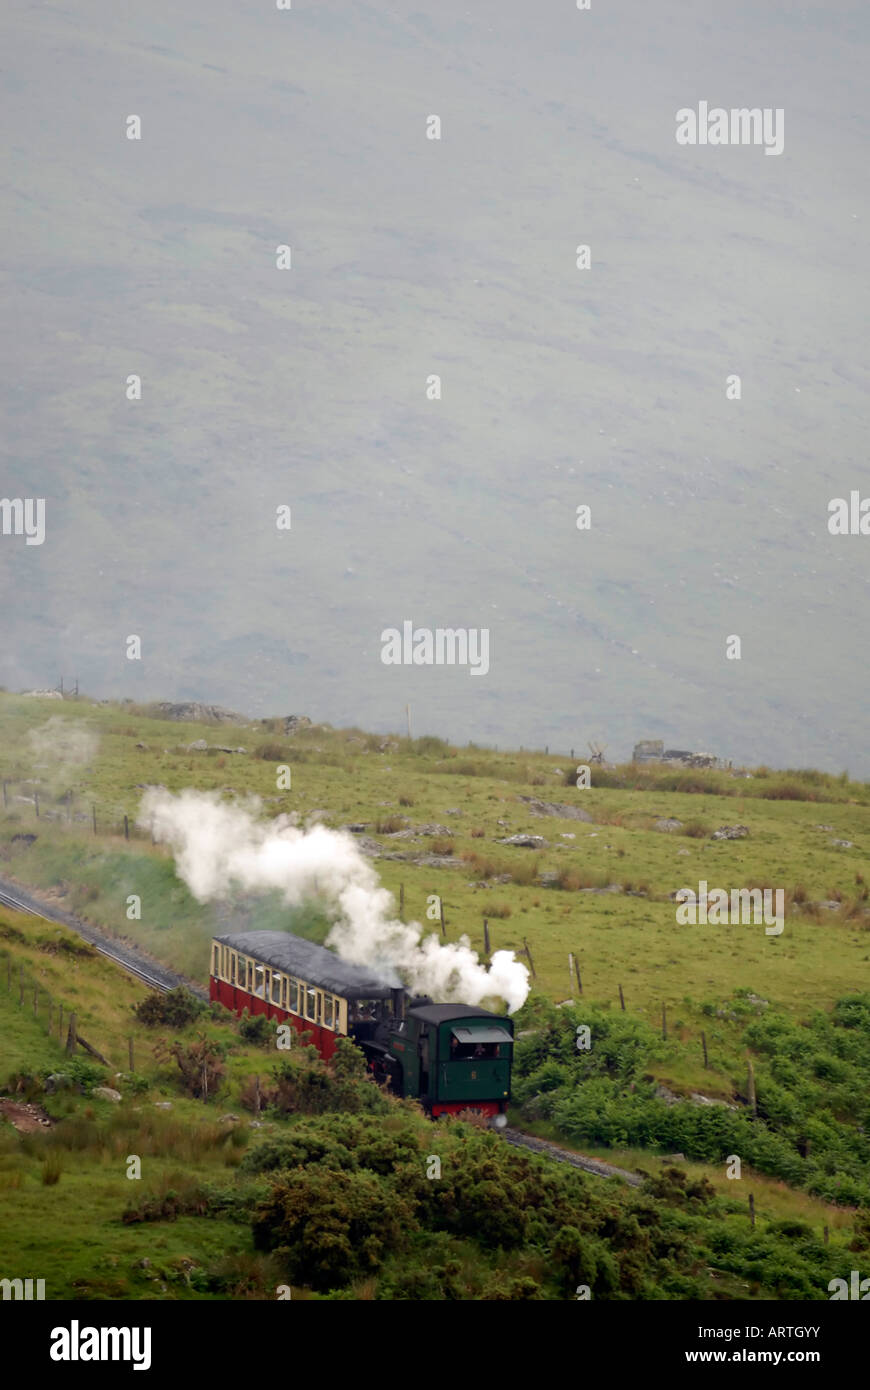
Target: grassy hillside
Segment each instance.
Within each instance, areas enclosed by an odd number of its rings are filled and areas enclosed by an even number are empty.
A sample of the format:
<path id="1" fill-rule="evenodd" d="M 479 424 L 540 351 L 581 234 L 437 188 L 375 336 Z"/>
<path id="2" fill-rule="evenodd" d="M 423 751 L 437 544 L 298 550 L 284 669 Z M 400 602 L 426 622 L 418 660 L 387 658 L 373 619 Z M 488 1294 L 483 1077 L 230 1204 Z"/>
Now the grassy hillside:
<path id="1" fill-rule="evenodd" d="M 242 898 L 219 909 L 197 904 L 175 873 L 172 857 L 134 822 L 145 784 L 259 795 L 265 816 L 288 810 L 357 829 L 387 887 L 404 898 L 405 917 L 423 919 L 429 894 L 443 897 L 449 941 L 466 932 L 481 951 L 486 919 L 493 948 L 529 949 L 535 968 L 532 998 L 518 1019 L 517 1120 L 533 1131 L 653 1173 L 665 1154 L 681 1150 L 692 1179 L 703 1176 L 743 1220 L 750 1189 L 763 1222 L 802 1222 L 815 1239 L 857 1239 L 852 1208 L 865 1200 L 870 1164 L 861 1099 L 870 1080 L 861 1015 L 848 1016 L 848 1002 L 867 990 L 870 939 L 866 887 L 870 817 L 867 785 L 809 772 L 682 772 L 655 767 L 592 768 L 592 787 L 577 790 L 568 758 L 450 746 L 438 739 L 402 740 L 319 726 L 285 735 L 282 722 L 198 725 L 155 718 L 146 708 L 1 697 L 0 757 L 8 804 L 0 810 L 0 877 L 31 885 L 51 900 L 136 943 L 201 983 L 207 978 L 207 940 L 218 922 L 292 927 L 321 941 L 328 925 L 315 909 L 290 912 L 277 901 Z M 2 945 L 37 967 L 43 987 L 79 1013 L 80 1031 L 123 1071 L 130 1025 L 129 1004 L 146 992 L 102 961 L 56 946 L 64 931 L 6 916 Z M 761 926 L 677 926 L 671 893 L 702 878 L 712 887 L 780 886 L 786 893 L 785 930 L 768 938 Z M 13 989 L 2 1005 L 9 1022 L 8 1071 L 43 1071 L 60 1061 Z M 753 1063 L 759 1109 L 740 1184 L 728 1180 L 715 1136 L 746 1116 L 748 1062 Z M 573 1052 L 572 1028 L 585 1020 L 598 1034 L 588 1061 Z M 544 836 L 546 844 L 532 850 L 498 842 L 518 833 Z M 147 1062 L 145 1077 L 163 1095 L 171 1074 Z M 712 840 L 718 826 L 746 826 L 745 839 Z M 247 1054 L 228 1065 L 239 1087 L 252 1065 Z M 276 768 L 292 768 L 292 790 L 277 791 Z M 568 951 L 577 955 L 584 993 L 568 975 Z M 142 900 L 142 921 L 126 919 L 127 896 Z M 699 1107 L 692 1092 L 735 1108 Z M 535 814 L 535 803 L 561 806 L 560 815 Z M 203 1164 L 224 1163 L 221 1145 Z M 663 819 L 682 823 L 666 831 L 655 827 Z"/>

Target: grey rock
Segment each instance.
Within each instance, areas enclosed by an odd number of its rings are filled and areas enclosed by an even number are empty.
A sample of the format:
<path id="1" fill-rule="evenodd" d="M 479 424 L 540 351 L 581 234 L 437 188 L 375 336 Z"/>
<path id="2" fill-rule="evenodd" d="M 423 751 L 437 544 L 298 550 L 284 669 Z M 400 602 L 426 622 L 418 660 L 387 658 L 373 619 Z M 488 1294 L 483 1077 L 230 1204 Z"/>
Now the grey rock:
<path id="1" fill-rule="evenodd" d="M 671 833 L 681 828 L 683 823 L 679 820 L 674 818 L 659 818 L 655 824 L 655 830 L 665 833 Z"/>
<path id="2" fill-rule="evenodd" d="M 842 839 L 834 839 L 830 842 L 832 846 L 840 848 L 849 848 L 854 847 L 853 842 Z"/>
<path id="3" fill-rule="evenodd" d="M 186 751 L 207 751 L 209 745 L 205 739 L 197 739 L 186 746 Z"/>
<path id="4" fill-rule="evenodd" d="M 581 807 L 569 804 L 559 803 L 550 803 L 531 796 L 521 796 L 517 799 L 528 804 L 532 813 L 539 816 L 546 816 L 583 821 L 589 823 L 594 822 L 591 814 Z"/>
<path id="5" fill-rule="evenodd" d="M 498 843 L 533 849 L 539 849 L 545 847 L 547 843 L 543 837 L 534 835 L 520 833 L 512 836 L 500 839 Z"/>
<path id="6" fill-rule="evenodd" d="M 165 1102 L 158 1102 L 154 1103 L 155 1107 L 164 1110 L 168 1110 L 172 1108 L 172 1103 L 164 1101 Z"/>
<path id="7" fill-rule="evenodd" d="M 112 1088 L 104 1086 L 99 1086 L 92 1089 L 92 1095 L 112 1102 L 117 1103 L 121 1101 L 122 1097 L 121 1093 Z"/>
<path id="8" fill-rule="evenodd" d="M 205 704 L 200 702 L 159 702 L 153 707 L 157 717 L 169 720 L 205 723 L 246 723 L 245 716 L 216 705 Z"/>
<path id="9" fill-rule="evenodd" d="M 725 826 L 721 827 L 714 832 L 711 837 L 714 840 L 732 840 L 745 838 L 750 834 L 747 826 L 737 825 L 735 826 Z"/>

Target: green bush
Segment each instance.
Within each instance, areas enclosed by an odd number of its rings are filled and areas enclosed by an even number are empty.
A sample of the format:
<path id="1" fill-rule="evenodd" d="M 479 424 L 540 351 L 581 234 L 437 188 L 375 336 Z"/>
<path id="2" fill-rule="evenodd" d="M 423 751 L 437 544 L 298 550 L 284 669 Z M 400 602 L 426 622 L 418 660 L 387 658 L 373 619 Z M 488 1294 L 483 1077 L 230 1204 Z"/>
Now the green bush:
<path id="1" fill-rule="evenodd" d="M 166 1026 L 183 1028 L 206 1011 L 207 1006 L 187 989 L 183 987 L 177 987 L 164 994 L 155 991 L 150 993 L 132 1009 L 138 1021 L 146 1026 Z"/>

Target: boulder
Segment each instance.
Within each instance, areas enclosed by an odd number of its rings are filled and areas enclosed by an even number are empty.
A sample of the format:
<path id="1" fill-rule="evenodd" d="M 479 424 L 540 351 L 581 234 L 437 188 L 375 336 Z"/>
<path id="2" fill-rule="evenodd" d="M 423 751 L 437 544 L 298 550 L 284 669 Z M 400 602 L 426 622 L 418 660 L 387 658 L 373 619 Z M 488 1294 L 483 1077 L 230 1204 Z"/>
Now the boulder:
<path id="1" fill-rule="evenodd" d="M 498 843 L 533 849 L 540 849 L 546 847 L 547 843 L 544 838 L 540 836 L 520 833 L 512 836 L 500 839 Z"/>
<path id="2" fill-rule="evenodd" d="M 571 804 L 553 803 L 546 802 L 534 797 L 526 796 L 521 796 L 517 799 L 528 804 L 532 813 L 539 816 L 548 816 L 581 821 L 592 823 L 594 819 L 589 812 L 582 808 Z"/>
<path id="3" fill-rule="evenodd" d="M 226 723 L 241 724 L 246 722 L 245 716 L 216 705 L 206 704 L 199 702 L 159 702 L 153 707 L 157 718 L 172 720 L 205 723 Z"/>
<path id="4" fill-rule="evenodd" d="M 711 837 L 714 840 L 733 840 L 746 838 L 750 833 L 747 827 L 742 825 L 737 825 L 733 826 L 724 826 L 714 831 Z"/>
<path id="5" fill-rule="evenodd" d="M 92 1095 L 115 1103 L 121 1102 L 122 1098 L 121 1093 L 114 1089 L 106 1086 L 99 1086 L 92 1089 Z"/>
<path id="6" fill-rule="evenodd" d="M 664 833 L 671 833 L 681 828 L 683 823 L 679 820 L 674 818 L 659 818 L 655 824 L 655 830 Z"/>

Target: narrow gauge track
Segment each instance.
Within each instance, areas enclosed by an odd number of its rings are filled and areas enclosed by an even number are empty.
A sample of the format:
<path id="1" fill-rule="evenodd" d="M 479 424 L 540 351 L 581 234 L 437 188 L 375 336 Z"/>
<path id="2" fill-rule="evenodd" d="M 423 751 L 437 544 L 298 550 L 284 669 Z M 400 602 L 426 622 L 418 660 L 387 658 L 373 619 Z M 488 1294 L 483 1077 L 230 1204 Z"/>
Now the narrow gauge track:
<path id="1" fill-rule="evenodd" d="M 181 984 L 208 1003 L 208 993 L 176 973 L 147 961 L 125 944 L 109 945 L 106 938 L 70 914 L 43 904 L 0 881 L 0 903 L 15 910 L 69 927 L 91 944 L 96 950 L 150 987 L 164 993 Z M 514 1128 L 508 1127 L 497 1131 L 506 1142 L 600 1177 L 608 1178 L 617 1177 L 632 1186 L 639 1186 L 643 1179 L 636 1174 L 601 1161 L 578 1154 Z"/>
<path id="2" fill-rule="evenodd" d="M 66 926 L 77 933 L 100 953 L 152 988 L 164 993 L 182 985 L 204 1001 L 208 1002 L 207 992 L 182 976 L 145 958 L 134 948 L 125 943 L 113 942 L 103 934 L 83 923 L 73 915 L 39 902 L 18 888 L 0 881 L 0 903 L 17 911 Z"/>

